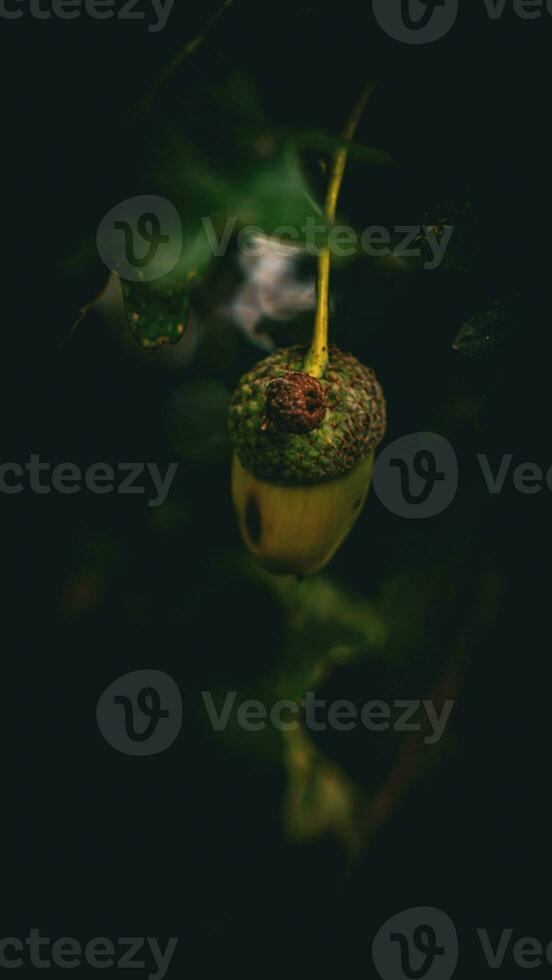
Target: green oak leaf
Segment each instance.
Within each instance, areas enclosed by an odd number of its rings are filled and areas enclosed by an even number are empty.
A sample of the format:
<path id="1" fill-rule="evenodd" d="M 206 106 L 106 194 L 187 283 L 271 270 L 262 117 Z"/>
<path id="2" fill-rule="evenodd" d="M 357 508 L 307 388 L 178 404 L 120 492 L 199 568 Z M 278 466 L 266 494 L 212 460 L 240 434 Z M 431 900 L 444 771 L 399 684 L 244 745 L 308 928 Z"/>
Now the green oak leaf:
<path id="1" fill-rule="evenodd" d="M 156 349 L 169 344 L 176 344 L 182 337 L 185 331 L 190 311 L 189 280 L 179 284 L 175 283 L 161 290 L 152 287 L 150 283 L 132 282 L 121 280 L 121 284 L 126 315 L 130 331 L 141 347 L 148 349 Z"/>

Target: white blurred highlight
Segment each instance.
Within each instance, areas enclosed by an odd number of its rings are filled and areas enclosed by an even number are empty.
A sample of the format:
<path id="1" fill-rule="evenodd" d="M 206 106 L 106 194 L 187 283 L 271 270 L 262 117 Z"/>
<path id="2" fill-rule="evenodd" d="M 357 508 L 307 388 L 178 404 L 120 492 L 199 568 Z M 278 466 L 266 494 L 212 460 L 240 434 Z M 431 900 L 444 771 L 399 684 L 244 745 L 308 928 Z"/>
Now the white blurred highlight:
<path id="1" fill-rule="evenodd" d="M 296 278 L 297 262 L 303 251 L 300 247 L 277 242 L 265 236 L 254 236 L 251 241 L 255 254 L 241 254 L 239 260 L 245 279 L 230 304 L 228 312 L 238 328 L 257 346 L 266 351 L 273 349 L 274 345 L 270 337 L 256 330 L 263 318 L 275 320 L 288 320 L 300 313 L 315 309 L 315 281 L 305 282 Z"/>

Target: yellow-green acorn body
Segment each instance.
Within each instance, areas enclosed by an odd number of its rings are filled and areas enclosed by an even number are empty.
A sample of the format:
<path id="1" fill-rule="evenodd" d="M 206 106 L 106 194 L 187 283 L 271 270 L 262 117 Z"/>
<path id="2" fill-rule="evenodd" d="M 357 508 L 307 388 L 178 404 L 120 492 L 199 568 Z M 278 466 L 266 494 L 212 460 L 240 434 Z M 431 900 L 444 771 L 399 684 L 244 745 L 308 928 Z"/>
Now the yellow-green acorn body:
<path id="1" fill-rule="evenodd" d="M 241 379 L 230 408 L 230 431 L 235 452 L 233 464 L 232 491 L 239 524 L 245 543 L 263 567 L 276 574 L 310 575 L 325 566 L 350 532 L 362 509 L 370 484 L 375 449 L 385 434 L 386 408 L 382 390 L 373 372 L 352 356 L 332 346 L 325 375 L 318 380 L 303 371 L 306 348 L 296 347 L 277 350 Z"/>

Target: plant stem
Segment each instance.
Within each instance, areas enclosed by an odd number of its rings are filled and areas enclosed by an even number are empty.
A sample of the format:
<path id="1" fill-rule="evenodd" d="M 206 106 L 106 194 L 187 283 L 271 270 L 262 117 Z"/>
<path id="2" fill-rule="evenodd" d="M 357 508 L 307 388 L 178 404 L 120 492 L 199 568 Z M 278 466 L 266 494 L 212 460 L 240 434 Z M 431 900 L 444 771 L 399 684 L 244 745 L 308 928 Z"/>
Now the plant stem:
<path id="1" fill-rule="evenodd" d="M 325 246 L 319 255 L 317 285 L 317 304 L 315 322 L 312 342 L 304 362 L 304 371 L 317 379 L 323 378 L 328 364 L 329 289 L 331 258 L 329 246 Z M 351 143 L 362 115 L 370 97 L 375 88 L 375 83 L 371 82 L 364 87 L 347 122 L 342 135 L 343 144 L 337 149 L 334 155 L 325 204 L 324 213 L 328 226 L 335 221 L 337 203 Z"/>

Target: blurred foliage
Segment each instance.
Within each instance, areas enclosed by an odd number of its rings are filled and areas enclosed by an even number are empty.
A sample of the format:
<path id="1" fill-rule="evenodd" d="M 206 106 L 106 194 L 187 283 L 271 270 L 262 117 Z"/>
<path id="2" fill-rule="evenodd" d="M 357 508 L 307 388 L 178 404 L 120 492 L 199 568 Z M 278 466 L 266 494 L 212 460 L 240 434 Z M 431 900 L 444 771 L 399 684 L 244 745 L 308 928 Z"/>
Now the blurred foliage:
<path id="1" fill-rule="evenodd" d="M 474 265 L 476 254 L 476 238 L 472 205 L 469 201 L 458 204 L 448 201 L 444 201 L 437 204 L 424 214 L 422 221 L 421 243 L 422 247 L 422 258 L 426 261 L 430 261 L 434 257 L 428 238 L 428 231 L 432 232 L 439 243 L 449 228 L 452 234 L 446 248 L 442 265 L 443 270 L 460 272 L 464 272 Z"/>
<path id="2" fill-rule="evenodd" d="M 276 668 L 259 677 L 254 685 L 237 686 L 240 703 L 251 698 L 269 706 L 280 700 L 297 703 L 301 720 L 304 696 L 310 691 L 330 705 L 345 696 L 359 708 L 371 697 L 389 697 L 391 691 L 420 696 L 420 682 L 436 706 L 446 698 L 456 699 L 461 693 L 461 680 L 472 643 L 492 628 L 501 602 L 502 584 L 495 571 L 484 567 L 473 581 L 459 585 L 471 549 L 458 548 L 443 565 L 430 565 L 428 574 L 411 563 L 400 572 L 391 572 L 382 582 L 380 594 L 365 599 L 326 574 L 301 582 L 290 577 L 277 579 L 257 568 L 248 557 L 229 554 L 215 560 L 216 576 L 223 581 L 238 580 L 245 586 L 261 585 L 281 610 L 284 627 Z M 235 750 L 280 760 L 288 776 L 283 805 L 284 827 L 291 840 L 308 841 L 328 834 L 336 839 L 350 858 L 358 854 L 398 806 L 410 787 L 454 748 L 454 736 L 449 727 L 438 745 L 420 744 L 425 732 L 414 736 L 389 730 L 378 735 L 379 755 L 375 757 L 372 737 L 363 732 L 354 736 L 333 733 L 317 735 L 303 726 L 279 733 L 270 725 L 259 732 L 243 731 L 234 715 L 223 732 L 216 734 Z M 212 693 L 219 712 L 224 703 L 227 687 Z M 443 582 L 452 584 L 443 601 Z M 359 768 L 351 760 L 360 751 Z"/>
<path id="3" fill-rule="evenodd" d="M 487 309 L 474 313 L 460 328 L 453 342 L 454 349 L 471 357 L 480 357 L 490 354 L 504 346 L 519 326 L 520 308 L 520 298 L 519 293 L 508 297 L 494 300 Z"/>
<path id="4" fill-rule="evenodd" d="M 187 283 L 161 289 L 152 287 L 150 283 L 135 283 L 122 279 L 121 283 L 128 326 L 132 334 L 140 345 L 147 349 L 155 349 L 166 344 L 173 344 L 182 339 L 189 312 L 189 287 Z"/>
<path id="5" fill-rule="evenodd" d="M 223 461 L 230 456 L 230 443 L 227 424 L 230 394 L 223 386 L 214 381 L 205 381 L 195 380 L 174 389 L 167 404 L 167 427 L 169 441 L 178 456 L 196 463 L 215 463 Z"/>
<path id="6" fill-rule="evenodd" d="M 367 805 L 363 793 L 340 767 L 323 756 L 302 727 L 294 731 L 283 734 L 284 748 L 284 762 L 288 777 L 288 782 L 284 799 L 284 824 L 289 837 L 295 842 L 304 843 L 325 835 L 330 835 L 336 838 L 350 856 L 356 856 L 362 845 L 362 822 L 359 812 Z"/>
<path id="7" fill-rule="evenodd" d="M 322 248 L 329 230 L 301 157 L 307 153 L 330 155 L 340 144 L 339 137 L 318 130 L 296 132 L 273 126 L 265 116 L 255 85 L 244 73 L 234 70 L 219 84 L 195 93 L 193 108 L 188 105 L 182 122 L 176 109 L 152 119 L 134 178 L 129 175 L 128 192 L 138 177 L 149 193 L 167 198 L 177 210 L 182 223 L 183 243 L 177 265 L 168 275 L 150 282 L 122 282 L 129 327 L 137 342 L 149 350 L 180 340 L 193 294 L 192 285 L 201 283 L 243 229 L 252 227 L 267 238 L 284 227 L 293 229 L 300 247 L 308 222 L 317 222 L 317 245 Z M 67 270 L 85 276 L 95 253 L 91 237 L 83 242 L 65 264 Z M 353 144 L 351 158 L 366 164 L 388 165 L 391 157 L 383 151 Z M 87 312 L 92 302 L 82 308 Z"/>

